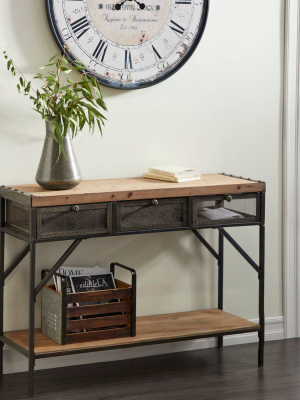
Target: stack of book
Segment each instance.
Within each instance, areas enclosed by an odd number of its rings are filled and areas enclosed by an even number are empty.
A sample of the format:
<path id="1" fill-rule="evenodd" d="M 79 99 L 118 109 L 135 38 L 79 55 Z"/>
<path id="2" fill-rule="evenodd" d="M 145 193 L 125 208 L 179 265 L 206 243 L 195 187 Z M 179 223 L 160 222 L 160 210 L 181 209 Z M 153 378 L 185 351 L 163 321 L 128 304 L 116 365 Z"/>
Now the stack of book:
<path id="1" fill-rule="evenodd" d="M 144 173 L 143 176 L 144 178 L 160 180 L 179 183 L 180 182 L 186 182 L 197 181 L 202 180 L 198 170 L 193 168 L 188 168 L 171 165 L 168 166 L 163 166 L 153 167 L 149 168 L 149 172 Z"/>

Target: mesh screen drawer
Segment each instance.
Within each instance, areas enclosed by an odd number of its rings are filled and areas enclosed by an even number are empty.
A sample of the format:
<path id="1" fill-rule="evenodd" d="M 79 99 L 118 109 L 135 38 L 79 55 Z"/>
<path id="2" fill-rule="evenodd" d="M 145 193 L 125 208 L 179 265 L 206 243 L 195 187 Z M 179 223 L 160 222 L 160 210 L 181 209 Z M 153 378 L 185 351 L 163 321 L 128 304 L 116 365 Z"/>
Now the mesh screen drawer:
<path id="1" fill-rule="evenodd" d="M 117 231 L 120 232 L 128 231 L 145 230 L 182 227 L 187 226 L 187 200 L 184 198 L 175 198 L 173 199 L 162 199 L 146 200 L 121 202 L 117 204 Z"/>
<path id="2" fill-rule="evenodd" d="M 18 230 L 24 233 L 29 234 L 29 208 L 21 204 L 16 203 L 12 201 L 7 200 L 6 207 L 7 207 L 6 214 L 6 225 L 11 228 Z"/>
<path id="3" fill-rule="evenodd" d="M 260 222 L 260 193 L 250 193 L 246 194 L 222 195 L 198 197 L 194 199 L 193 210 L 193 226 L 231 225 Z"/>
<path id="4" fill-rule="evenodd" d="M 72 206 L 52 207 L 42 208 L 38 209 L 37 228 L 37 238 L 45 238 L 69 236 L 86 235 L 104 233 L 111 233 L 111 203 L 101 203 L 99 204 L 79 205 Z"/>

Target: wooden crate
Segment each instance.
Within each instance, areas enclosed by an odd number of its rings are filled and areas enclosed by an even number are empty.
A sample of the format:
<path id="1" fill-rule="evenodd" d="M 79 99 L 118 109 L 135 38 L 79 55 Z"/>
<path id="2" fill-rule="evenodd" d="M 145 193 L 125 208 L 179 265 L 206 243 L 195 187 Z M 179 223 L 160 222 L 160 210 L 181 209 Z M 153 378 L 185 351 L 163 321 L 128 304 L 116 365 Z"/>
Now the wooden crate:
<path id="1" fill-rule="evenodd" d="M 105 339 L 121 338 L 136 335 L 136 304 L 135 300 L 136 296 L 135 292 L 136 288 L 122 281 L 115 279 L 117 289 L 67 294 L 65 284 L 62 284 L 62 293 L 57 292 L 53 285 L 45 286 L 42 291 L 42 333 L 47 337 L 62 345 L 76 343 Z M 102 304 L 96 304 L 75 306 L 68 306 L 72 304 L 106 301 L 108 300 L 113 302 Z M 80 332 L 71 333 L 78 330 Z"/>

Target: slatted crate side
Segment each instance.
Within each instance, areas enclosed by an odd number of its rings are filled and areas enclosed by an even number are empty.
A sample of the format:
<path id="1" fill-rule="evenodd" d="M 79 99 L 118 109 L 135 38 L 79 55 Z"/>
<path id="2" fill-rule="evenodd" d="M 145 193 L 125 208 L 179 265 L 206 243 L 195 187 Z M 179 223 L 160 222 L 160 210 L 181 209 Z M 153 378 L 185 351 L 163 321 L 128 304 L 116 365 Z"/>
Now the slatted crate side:
<path id="1" fill-rule="evenodd" d="M 68 344 L 73 343 L 77 343 L 89 341 L 111 339 L 131 336 L 131 331 L 132 289 L 131 285 L 115 279 L 117 289 L 91 292 L 78 293 L 68 296 L 67 303 L 87 303 L 91 301 L 108 301 L 115 300 L 114 302 L 103 304 L 94 304 L 90 305 L 84 304 L 77 307 L 67 307 L 67 317 L 82 316 L 86 318 L 75 320 L 67 321 L 66 326 L 67 335 L 66 340 Z M 70 331 L 84 330 L 83 329 L 89 330 L 85 332 L 70 333 Z M 108 314 L 117 314 L 115 315 L 106 315 Z M 92 330 L 99 328 L 101 330 Z"/>
<path id="2" fill-rule="evenodd" d="M 130 295 L 128 298 L 124 298 L 120 300 L 123 302 L 131 302 L 132 300 L 132 289 L 131 285 L 128 284 L 124 282 L 117 279 L 115 279 L 116 285 L 118 289 L 123 289 L 130 288 L 131 290 Z"/>
<path id="3" fill-rule="evenodd" d="M 130 324 L 131 320 L 131 315 L 111 315 L 113 316 L 108 316 L 96 317 L 92 318 L 67 321 L 67 332 L 79 330 L 84 329 L 90 329 L 105 328 L 118 326 L 122 325 L 126 325 Z"/>
<path id="4" fill-rule="evenodd" d="M 130 305 L 130 309 L 128 310 L 124 310 L 124 313 L 127 314 L 131 314 L 132 310 L 132 293 L 131 291 L 131 296 L 127 298 L 122 299 L 120 302 L 122 304 L 129 303 Z M 124 282 L 119 280 L 115 279 L 116 285 L 118 289 L 124 288 L 131 287 L 131 286 Z"/>
<path id="5" fill-rule="evenodd" d="M 101 300 L 103 301 L 103 297 L 109 301 L 111 300 L 115 300 L 115 302 L 103 304 L 89 305 L 84 305 L 77 307 L 67 307 L 67 316 L 84 316 L 84 319 L 67 321 L 66 328 L 67 332 L 85 329 L 110 328 L 109 337 L 113 334 L 112 332 L 114 329 L 125 328 L 129 328 L 131 323 L 131 310 L 132 306 L 131 299 L 131 286 L 124 282 L 116 280 L 116 288 L 111 295 L 112 290 L 107 290 L 92 292 L 76 293 L 76 295 L 81 295 L 83 294 L 88 295 L 83 298 L 78 296 L 76 297 L 77 301 L 75 302 L 79 302 L 78 298 L 81 298 L 80 302 L 84 303 L 92 300 L 94 301 Z M 119 300 L 121 299 L 117 296 L 123 297 L 125 289 L 126 301 Z M 94 295 L 96 292 L 97 298 L 89 295 Z M 117 314 L 115 315 L 106 315 L 108 314 Z M 96 313 L 99 311 L 100 315 Z"/>
<path id="6" fill-rule="evenodd" d="M 81 343 L 86 342 L 101 340 L 121 338 L 127 337 L 131 336 L 131 329 L 127 327 L 125 328 L 118 328 L 95 331 L 78 333 L 67 334 L 67 344 Z"/>
<path id="7" fill-rule="evenodd" d="M 62 302 L 62 294 L 55 291 L 54 285 L 45 287 L 49 295 L 49 299 L 42 314 L 46 314 L 50 303 L 55 304 L 61 316 L 60 321 L 60 338 L 55 338 L 46 332 L 45 335 L 61 344 L 65 344 L 78 343 L 97 340 L 111 339 L 131 336 L 132 313 L 132 288 L 130 284 L 115 279 L 117 289 L 99 291 L 68 294 L 66 302 Z M 115 300 L 111 302 L 103 304 L 83 304 L 98 301 L 110 301 Z M 84 303 L 77 307 L 68 307 L 68 304 L 73 304 L 76 303 Z M 59 296 L 61 302 L 54 301 L 55 296 Z M 69 318 L 77 318 L 82 316 L 85 317 L 81 319 L 69 320 Z M 63 310 L 65 306 L 65 317 L 62 322 Z M 86 330 L 88 332 L 78 332 L 70 333 L 73 331 L 81 331 Z M 116 314 L 114 315 L 106 315 L 108 314 Z"/>
<path id="8" fill-rule="evenodd" d="M 97 315 L 113 313 L 117 312 L 121 312 L 130 313 L 131 311 L 131 301 L 122 301 L 120 302 L 104 304 L 90 305 L 74 307 L 68 307 L 66 313 L 66 317 L 69 318 L 83 316 Z"/>

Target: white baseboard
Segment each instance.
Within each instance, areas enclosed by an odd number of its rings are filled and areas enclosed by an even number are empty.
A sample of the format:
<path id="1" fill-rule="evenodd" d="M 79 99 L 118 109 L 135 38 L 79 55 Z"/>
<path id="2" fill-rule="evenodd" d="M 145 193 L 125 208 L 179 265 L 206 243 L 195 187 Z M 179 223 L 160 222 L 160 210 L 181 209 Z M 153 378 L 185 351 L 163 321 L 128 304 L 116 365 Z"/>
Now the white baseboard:
<path id="1" fill-rule="evenodd" d="M 98 352 L 72 355 L 49 358 L 37 360 L 35 369 L 38 370 L 86 364 L 112 361 L 136 358 L 179 352 L 215 347 L 217 339 L 213 338 L 202 339 L 190 340 L 182 342 L 178 342 L 121 349 L 119 350 L 110 350 Z M 28 370 L 28 359 L 11 348 L 4 347 L 4 374 L 23 372 Z M 283 317 L 275 317 L 271 318 L 266 318 L 266 329 L 265 338 L 267 341 L 284 339 L 284 328 Z M 224 345 L 227 346 L 258 342 L 258 336 L 256 332 L 250 333 L 224 336 Z M 258 320 L 251 321 L 258 323 Z"/>

